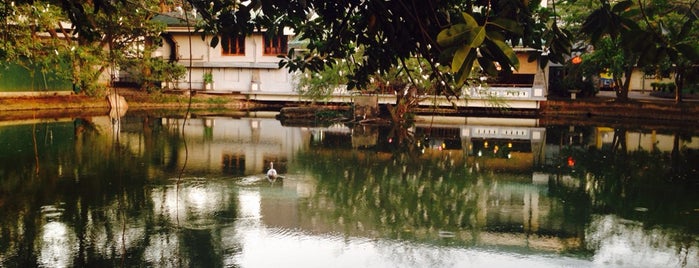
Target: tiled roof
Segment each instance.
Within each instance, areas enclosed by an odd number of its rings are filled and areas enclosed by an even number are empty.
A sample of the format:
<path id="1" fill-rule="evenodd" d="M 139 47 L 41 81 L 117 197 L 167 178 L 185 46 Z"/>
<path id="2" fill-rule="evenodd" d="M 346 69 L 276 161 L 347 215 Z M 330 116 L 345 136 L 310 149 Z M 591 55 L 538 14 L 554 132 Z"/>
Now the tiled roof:
<path id="1" fill-rule="evenodd" d="M 160 22 L 165 24 L 170 27 L 175 27 L 180 26 L 184 27 L 187 26 L 187 22 L 185 18 L 183 13 L 175 12 L 169 12 L 167 13 L 162 13 L 154 16 L 153 21 Z M 190 26 L 195 25 L 198 19 L 190 15 Z"/>

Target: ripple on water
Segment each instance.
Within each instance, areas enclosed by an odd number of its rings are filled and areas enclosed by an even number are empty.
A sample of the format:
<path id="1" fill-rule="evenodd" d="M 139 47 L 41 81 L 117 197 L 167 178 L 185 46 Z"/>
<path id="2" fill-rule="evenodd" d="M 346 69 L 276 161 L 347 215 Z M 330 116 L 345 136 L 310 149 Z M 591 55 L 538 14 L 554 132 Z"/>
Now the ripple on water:
<path id="1" fill-rule="evenodd" d="M 63 214 L 65 210 L 66 209 L 59 207 L 63 204 L 58 204 L 60 205 L 45 205 L 40 208 L 41 213 L 44 218 L 48 220 L 54 220 L 60 218 Z"/>

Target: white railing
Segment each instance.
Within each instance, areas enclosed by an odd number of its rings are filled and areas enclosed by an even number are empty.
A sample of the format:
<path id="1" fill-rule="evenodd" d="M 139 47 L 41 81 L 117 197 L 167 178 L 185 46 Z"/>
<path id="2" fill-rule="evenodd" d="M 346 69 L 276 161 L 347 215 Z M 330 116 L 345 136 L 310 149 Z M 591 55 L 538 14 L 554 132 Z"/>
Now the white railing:
<path id="1" fill-rule="evenodd" d="M 480 86 L 467 89 L 465 93 L 468 98 L 473 99 L 494 99 L 492 98 L 510 100 L 516 99 L 519 100 L 545 100 L 543 88 L 531 87 L 483 87 Z"/>

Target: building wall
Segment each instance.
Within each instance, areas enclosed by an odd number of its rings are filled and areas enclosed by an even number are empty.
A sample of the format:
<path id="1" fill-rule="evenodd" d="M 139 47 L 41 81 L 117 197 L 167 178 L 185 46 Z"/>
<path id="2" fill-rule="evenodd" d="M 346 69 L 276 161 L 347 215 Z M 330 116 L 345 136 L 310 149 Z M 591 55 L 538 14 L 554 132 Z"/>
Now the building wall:
<path id="1" fill-rule="evenodd" d="M 642 70 L 634 70 L 631 79 L 629 89 L 632 90 L 651 91 L 652 89 L 651 83 L 659 82 L 666 83 L 670 82 L 674 82 L 674 79 L 670 78 L 660 78 L 650 77 L 646 76 Z"/>
<path id="2" fill-rule="evenodd" d="M 525 74 L 536 74 L 538 70 L 538 61 L 534 61 L 530 62 L 529 61 L 528 59 L 530 54 L 525 52 L 517 52 L 517 57 L 519 61 L 520 66 L 519 69 L 514 73 Z"/>
<path id="3" fill-rule="evenodd" d="M 667 133 L 658 133 L 655 131 L 644 132 L 638 131 L 629 131 L 625 133 L 626 148 L 630 152 L 641 150 L 646 151 L 653 151 L 657 150 L 661 152 L 670 152 L 673 150 L 675 134 Z M 606 146 L 612 146 L 614 139 L 614 129 L 601 127 L 596 129 L 595 145 L 598 149 Z M 684 148 L 699 149 L 699 141 L 695 139 L 685 140 L 680 138 L 679 148 Z"/>
<path id="4" fill-rule="evenodd" d="M 172 32 L 178 63 L 186 67 L 191 66 L 191 88 L 197 90 L 204 90 L 203 76 L 207 71 L 212 73 L 214 83 L 212 91 L 236 91 L 243 92 L 248 91 L 281 92 L 289 93 L 294 91 L 292 75 L 285 69 L 278 69 L 279 58 L 275 55 L 263 55 L 263 37 L 260 32 L 247 37 L 245 41 L 245 55 L 223 55 L 221 44 L 214 47 L 209 46 L 213 36 L 207 36 L 203 41 L 200 34 L 193 34 L 191 40 L 191 63 L 190 59 L 190 41 L 186 32 Z M 163 42 L 163 46 L 159 50 L 157 54 L 161 55 L 165 59 L 169 59 L 173 48 L 168 42 Z M 186 75 L 184 79 L 180 80 L 176 87 L 182 89 L 189 88 L 190 75 Z"/>

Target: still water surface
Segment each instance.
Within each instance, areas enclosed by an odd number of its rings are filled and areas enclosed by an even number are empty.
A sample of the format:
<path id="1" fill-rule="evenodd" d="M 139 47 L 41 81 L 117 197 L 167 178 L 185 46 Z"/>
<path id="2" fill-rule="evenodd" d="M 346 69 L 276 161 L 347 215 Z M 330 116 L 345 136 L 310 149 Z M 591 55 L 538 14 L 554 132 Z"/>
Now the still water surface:
<path id="1" fill-rule="evenodd" d="M 536 119 L 429 118 L 408 129 L 362 126 L 299 127 L 285 126 L 268 114 L 242 114 L 238 116 L 197 116 L 185 121 L 176 117 L 128 116 L 118 121 L 106 117 L 0 122 L 0 267 L 481 267 L 699 267 L 699 198 L 698 191 L 699 137 L 691 130 L 623 129 L 606 126 L 541 126 Z M 264 176 L 272 161 L 281 177 L 272 181 Z"/>

